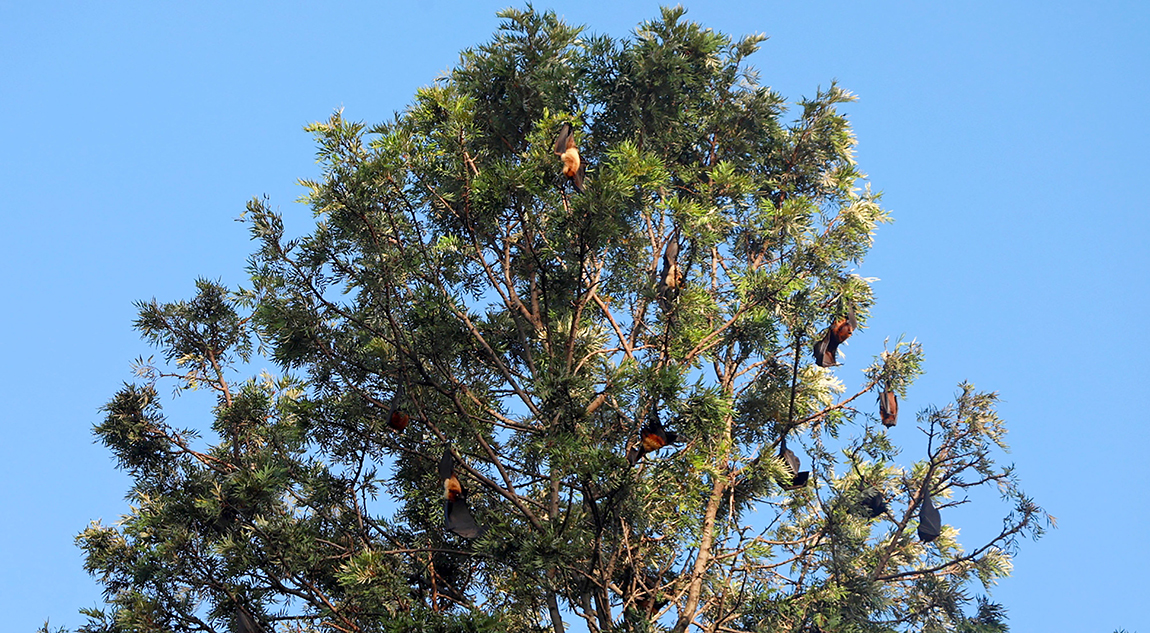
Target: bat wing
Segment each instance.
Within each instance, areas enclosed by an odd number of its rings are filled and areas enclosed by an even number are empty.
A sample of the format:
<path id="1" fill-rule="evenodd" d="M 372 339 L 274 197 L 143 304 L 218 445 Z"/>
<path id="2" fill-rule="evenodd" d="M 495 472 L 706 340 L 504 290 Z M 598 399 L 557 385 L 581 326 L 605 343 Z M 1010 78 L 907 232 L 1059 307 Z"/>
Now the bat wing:
<path id="1" fill-rule="evenodd" d="M 832 332 L 828 332 L 826 336 L 814 345 L 813 352 L 817 365 L 821 367 L 831 367 L 837 364 L 836 354 L 837 348 L 837 344 L 833 340 Z"/>
<path id="2" fill-rule="evenodd" d="M 485 530 L 478 525 L 471 514 L 464 499 L 461 495 L 456 501 L 447 500 L 445 508 L 445 525 L 448 530 L 462 537 L 470 539 L 479 537 Z"/>
<path id="3" fill-rule="evenodd" d="M 446 480 L 453 476 L 454 468 L 454 460 L 449 448 L 445 450 L 439 463 L 438 470 L 439 476 L 441 480 Z"/>
<path id="4" fill-rule="evenodd" d="M 641 445 L 629 449 L 626 457 L 630 466 L 634 467 L 645 453 Z"/>
<path id="5" fill-rule="evenodd" d="M 939 511 L 933 504 L 929 495 L 925 495 L 920 512 L 919 519 L 918 536 L 924 543 L 928 543 L 936 539 L 941 533 L 941 520 Z"/>
<path id="6" fill-rule="evenodd" d="M 554 148 L 554 153 L 562 155 L 573 141 L 570 123 L 564 123 L 560 130 L 559 134 L 556 140 Z"/>

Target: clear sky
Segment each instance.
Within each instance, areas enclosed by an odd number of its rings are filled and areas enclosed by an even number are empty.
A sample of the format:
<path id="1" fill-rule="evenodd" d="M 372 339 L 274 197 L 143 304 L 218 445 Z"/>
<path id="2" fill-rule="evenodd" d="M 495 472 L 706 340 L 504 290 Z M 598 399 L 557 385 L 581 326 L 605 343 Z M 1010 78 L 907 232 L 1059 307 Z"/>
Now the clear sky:
<path id="1" fill-rule="evenodd" d="M 794 101 L 835 79 L 861 99 L 846 109 L 859 140 L 858 159 L 897 222 L 882 228 L 860 275 L 879 277 L 870 327 L 851 339 L 840 375 L 850 387 L 886 337 L 914 336 L 926 346 L 927 372 L 902 403 L 904 412 L 949 401 L 961 379 L 999 393 L 1023 487 L 1060 521 L 1040 542 L 1023 542 L 1013 573 L 991 595 L 1007 605 L 1014 631 L 1150 630 L 1145 601 L 1148 416 L 1148 365 L 1140 360 L 1142 320 L 1149 312 L 1150 224 L 1146 207 L 1146 105 L 1150 100 L 1150 5 L 1138 2 L 787 2 L 755 0 L 688 4 L 688 18 L 735 36 L 760 32 L 771 37 L 751 60 L 767 83 Z M 135 300 L 189 298 L 197 276 L 242 284 L 249 245 L 246 228 L 234 222 L 251 196 L 267 194 L 297 228 L 311 221 L 295 179 L 317 174 L 311 138 L 301 128 L 343 106 L 347 118 L 376 123 L 406 106 L 415 92 L 455 64 L 461 49 L 489 40 L 505 1 L 438 2 L 201 2 L 0 2 L 0 197 L 4 362 L 0 370 L 4 440 L 0 445 L 0 501 L 9 518 L 0 523 L 0 610 L 11 631 L 32 631 L 46 620 L 73 628 L 84 621 L 76 609 L 97 604 L 100 588 L 86 574 L 72 538 L 94 518 L 113 523 L 126 509 L 127 480 L 89 433 L 101 406 L 130 375 L 129 362 L 152 351 L 131 330 Z M 598 0 L 563 6 L 536 2 L 593 31 L 621 36 L 658 12 L 656 1 Z M 177 426 L 206 427 L 210 402 L 202 393 L 171 400 L 164 392 L 166 409 Z M 958 509 L 944 520 L 961 528 L 964 542 L 999 527 L 978 523 L 991 515 Z M 919 443 L 913 423 L 892 430 L 896 443 Z"/>

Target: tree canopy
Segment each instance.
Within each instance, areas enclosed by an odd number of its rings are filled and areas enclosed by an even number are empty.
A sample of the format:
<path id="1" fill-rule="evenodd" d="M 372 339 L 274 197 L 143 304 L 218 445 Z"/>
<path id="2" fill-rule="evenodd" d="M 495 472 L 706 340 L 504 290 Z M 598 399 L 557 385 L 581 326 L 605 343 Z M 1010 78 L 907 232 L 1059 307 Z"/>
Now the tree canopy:
<path id="1" fill-rule="evenodd" d="M 250 201 L 244 216 L 257 247 L 249 262 L 250 285 L 232 290 L 202 279 L 191 301 L 141 302 L 136 326 L 163 362 L 139 361 L 140 380 L 115 394 L 95 432 L 133 479 L 130 512 L 116 525 L 93 524 L 78 537 L 89 571 L 105 586 L 107 606 L 89 610 L 84 631 L 562 631 L 573 625 L 589 631 L 1005 631 L 1005 610 L 976 592 L 1008 574 L 1019 538 L 1040 535 L 1050 518 L 1019 487 L 1013 468 L 995 462 L 1006 445 L 993 394 L 962 384 L 953 403 L 899 416 L 896 405 L 922 370 L 922 346 L 899 339 L 864 369 L 861 383 L 848 388 L 836 370 L 838 346 L 866 332 L 874 280 L 855 273 L 888 215 L 854 160 L 855 137 L 841 108 L 855 96 L 833 83 L 791 107 L 746 64 L 765 37 L 733 38 L 688 21 L 682 8 L 667 8 L 623 39 L 595 35 L 530 7 L 504 10 L 492 41 L 464 51 L 456 69 L 426 88 L 392 121 L 369 126 L 336 114 L 307 128 L 316 138 L 323 177 L 303 183 L 315 226 L 293 238 L 267 199 Z M 962 546 L 946 515 L 981 488 L 997 491 L 1004 503 L 1002 531 L 985 542 Z M 161 410 L 160 385 L 215 392 L 210 429 L 179 428 Z M 900 422 L 923 429 L 919 444 L 895 447 L 884 428 Z M 273 360 L 279 372 L 241 379 L 257 354 Z"/>

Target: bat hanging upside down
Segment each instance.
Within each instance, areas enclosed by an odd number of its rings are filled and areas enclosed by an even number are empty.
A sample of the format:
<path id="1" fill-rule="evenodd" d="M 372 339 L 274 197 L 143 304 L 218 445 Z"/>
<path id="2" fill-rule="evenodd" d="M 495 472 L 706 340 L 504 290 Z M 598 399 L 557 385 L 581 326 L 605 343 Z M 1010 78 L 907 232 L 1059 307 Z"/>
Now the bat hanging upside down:
<path id="1" fill-rule="evenodd" d="M 393 398 L 390 404 L 387 416 L 387 423 L 389 427 L 398 432 L 402 432 L 408 425 L 410 421 L 410 417 L 400 409 L 405 396 L 405 390 L 401 384 L 397 389 Z"/>
<path id="2" fill-rule="evenodd" d="M 804 487 L 807 483 L 810 475 L 809 471 L 800 471 L 801 463 L 799 459 L 792 451 L 787 448 L 785 435 L 781 441 L 779 456 L 783 461 L 791 476 L 789 481 L 779 482 L 783 490 L 794 490 Z"/>
<path id="3" fill-rule="evenodd" d="M 855 310 L 852 307 L 846 317 L 840 317 L 834 321 L 823 338 L 814 345 L 813 352 L 817 365 L 821 367 L 830 367 L 837 364 L 836 355 L 837 347 L 848 339 L 858 326 Z"/>
<path id="4" fill-rule="evenodd" d="M 446 529 L 462 537 L 471 539 L 481 536 L 485 530 L 476 523 L 469 510 L 466 503 L 466 494 L 454 472 L 454 459 L 449 448 L 444 451 L 438 468 L 441 481 L 442 479 L 445 495 L 445 525 Z"/>
<path id="5" fill-rule="evenodd" d="M 642 457 L 647 453 L 675 443 L 678 439 L 678 433 L 666 431 L 656 416 L 640 430 L 640 443 L 629 450 L 626 457 L 631 466 L 635 466 Z"/>
<path id="6" fill-rule="evenodd" d="M 940 512 L 933 504 L 928 491 L 924 490 L 923 495 L 923 499 L 919 517 L 918 535 L 922 542 L 927 543 L 931 542 L 937 538 L 941 533 L 941 523 Z"/>
<path id="7" fill-rule="evenodd" d="M 896 394 L 890 390 L 885 390 L 879 393 L 879 409 L 882 424 L 887 427 L 892 427 L 897 424 L 898 404 Z"/>
<path id="8" fill-rule="evenodd" d="M 576 146 L 570 123 L 564 123 L 556 140 L 554 148 L 554 152 L 561 157 L 563 164 L 563 174 L 569 178 L 576 191 L 580 193 L 584 192 L 583 185 L 583 179 L 585 171 L 585 165 L 580 156 Z"/>
<path id="9" fill-rule="evenodd" d="M 668 241 L 664 252 L 657 290 L 657 301 L 664 312 L 669 312 L 673 306 L 673 302 L 677 298 L 682 282 L 682 275 L 678 267 L 677 258 L 680 249 L 678 228 L 676 229 Z"/>

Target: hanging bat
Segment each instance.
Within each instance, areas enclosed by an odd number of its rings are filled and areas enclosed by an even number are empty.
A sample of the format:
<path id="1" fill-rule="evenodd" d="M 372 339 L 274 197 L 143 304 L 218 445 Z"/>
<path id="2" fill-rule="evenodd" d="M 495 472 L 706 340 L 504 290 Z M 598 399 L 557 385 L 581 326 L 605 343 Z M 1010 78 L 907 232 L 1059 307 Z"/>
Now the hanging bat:
<path id="1" fill-rule="evenodd" d="M 682 277 L 678 266 L 677 259 L 680 248 L 679 239 L 679 231 L 676 227 L 668 241 L 663 255 L 657 290 L 657 301 L 664 312 L 669 312 L 672 307 L 673 302 L 678 296 L 681 285 Z"/>
<path id="2" fill-rule="evenodd" d="M 642 457 L 647 453 L 675 443 L 678 439 L 678 433 L 666 431 L 659 420 L 657 414 L 640 431 L 640 443 L 629 450 L 626 457 L 631 466 L 635 466 Z"/>
<path id="3" fill-rule="evenodd" d="M 485 530 L 476 523 L 469 510 L 466 503 L 466 494 L 454 472 L 454 460 L 449 448 L 445 450 L 438 467 L 440 479 L 443 483 L 445 498 L 445 508 L 444 512 L 446 529 L 462 537 L 471 539 L 480 536 Z"/>
<path id="4" fill-rule="evenodd" d="M 882 424 L 887 427 L 892 427 L 897 424 L 898 404 L 896 394 L 890 390 L 884 390 L 879 393 L 879 411 Z"/>
<path id="5" fill-rule="evenodd" d="M 863 510 L 866 518 L 875 518 L 887 511 L 888 507 L 881 492 L 876 489 L 872 489 L 863 495 L 860 501 L 860 506 Z"/>
<path id="6" fill-rule="evenodd" d="M 580 193 L 584 192 L 583 185 L 583 178 L 585 171 L 585 165 L 581 159 L 575 142 L 570 123 L 565 122 L 562 127 L 555 143 L 554 152 L 561 157 L 563 164 L 563 174 L 569 178 L 576 191 Z"/>
<path id="7" fill-rule="evenodd" d="M 814 344 L 813 353 L 817 365 L 821 367 L 830 367 L 837 364 L 836 354 L 838 346 L 849 338 L 858 325 L 856 313 L 853 306 L 846 317 L 840 317 L 833 322 L 822 339 Z"/>
<path id="8" fill-rule="evenodd" d="M 809 471 L 799 471 L 801 463 L 798 457 L 790 450 L 786 446 L 785 435 L 780 445 L 780 451 L 779 456 L 783 461 L 791 476 L 789 482 L 780 484 L 783 490 L 793 490 L 804 487 L 809 479 Z"/>
<path id="9" fill-rule="evenodd" d="M 941 522 L 939 510 L 933 504 L 929 495 L 924 490 L 923 501 L 919 516 L 918 535 L 922 542 L 928 543 L 936 539 L 941 533 Z"/>
<path id="10" fill-rule="evenodd" d="M 402 432 L 408 425 L 410 421 L 409 416 L 401 410 L 402 401 L 405 399 L 405 390 L 401 384 L 397 389 L 393 398 L 390 404 L 387 416 L 387 423 L 389 427 L 398 432 Z"/>

